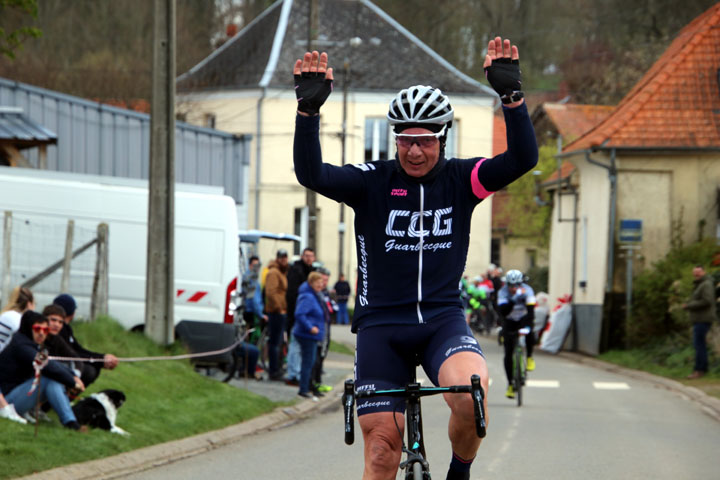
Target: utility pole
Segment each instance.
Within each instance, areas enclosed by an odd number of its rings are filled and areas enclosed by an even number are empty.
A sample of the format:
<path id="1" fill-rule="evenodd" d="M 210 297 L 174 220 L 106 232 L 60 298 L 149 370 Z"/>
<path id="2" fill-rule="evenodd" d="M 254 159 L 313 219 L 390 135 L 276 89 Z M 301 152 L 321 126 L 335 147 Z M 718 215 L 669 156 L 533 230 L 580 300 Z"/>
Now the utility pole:
<path id="1" fill-rule="evenodd" d="M 310 189 L 306 189 L 306 202 L 308 209 L 308 247 L 317 250 L 317 193 Z M 310 0 L 308 3 L 308 24 L 307 51 L 313 52 L 314 48 L 314 41 L 317 31 L 317 0 Z"/>
<path id="2" fill-rule="evenodd" d="M 174 184 L 175 80 L 175 0 L 154 0 L 153 72 L 151 114 L 151 127 L 148 217 L 145 334 L 158 343 L 169 344 L 174 341 Z"/>

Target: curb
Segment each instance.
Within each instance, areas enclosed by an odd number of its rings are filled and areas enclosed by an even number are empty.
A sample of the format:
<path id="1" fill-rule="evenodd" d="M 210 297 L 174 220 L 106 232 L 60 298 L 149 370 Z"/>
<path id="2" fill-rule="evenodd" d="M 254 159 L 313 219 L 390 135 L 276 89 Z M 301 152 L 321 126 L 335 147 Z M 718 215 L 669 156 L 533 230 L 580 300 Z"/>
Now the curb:
<path id="1" fill-rule="evenodd" d="M 287 426 L 306 418 L 317 412 L 330 408 L 334 402 L 339 409 L 341 405 L 340 398 L 343 391 L 345 378 L 351 378 L 349 374 L 334 386 L 333 393 L 314 401 L 308 399 L 289 407 L 279 407 L 267 414 L 226 428 L 147 447 L 100 459 L 63 466 L 19 478 L 25 480 L 108 480 L 122 477 L 200 454 L 210 450 L 236 442 L 251 435 Z"/>
<path id="2" fill-rule="evenodd" d="M 679 394 L 685 398 L 700 405 L 702 411 L 720 423 L 720 398 L 712 397 L 701 390 L 697 388 L 688 386 L 680 382 L 646 372 L 623 367 L 594 358 L 585 356 L 581 354 L 569 352 L 561 352 L 557 355 L 575 362 L 592 366 L 596 368 L 652 383 L 659 387 Z"/>

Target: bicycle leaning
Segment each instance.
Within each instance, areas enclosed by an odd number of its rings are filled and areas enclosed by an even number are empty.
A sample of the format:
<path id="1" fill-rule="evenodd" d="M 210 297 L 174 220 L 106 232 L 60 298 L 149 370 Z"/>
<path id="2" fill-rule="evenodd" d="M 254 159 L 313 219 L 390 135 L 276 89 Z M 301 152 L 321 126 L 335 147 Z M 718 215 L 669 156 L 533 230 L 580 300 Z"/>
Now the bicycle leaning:
<path id="1" fill-rule="evenodd" d="M 414 378 L 405 388 L 399 389 L 371 390 L 355 391 L 354 380 L 346 380 L 342 401 L 344 410 L 345 426 L 345 443 L 351 446 L 354 442 L 354 409 L 355 399 L 377 397 L 382 396 L 386 397 L 405 398 L 406 408 L 406 431 L 407 443 L 402 438 L 402 450 L 406 455 L 406 460 L 400 463 L 399 468 L 406 471 L 405 480 L 427 480 L 431 479 L 428 461 L 426 457 L 422 427 L 421 397 L 446 393 L 467 393 L 472 396 L 474 405 L 476 433 L 479 438 L 484 438 L 486 434 L 486 423 L 484 406 L 483 402 L 485 394 L 481 386 L 480 376 L 472 375 L 470 385 L 459 385 L 444 387 L 422 387 Z M 394 415 L 398 433 L 402 432 Z"/>

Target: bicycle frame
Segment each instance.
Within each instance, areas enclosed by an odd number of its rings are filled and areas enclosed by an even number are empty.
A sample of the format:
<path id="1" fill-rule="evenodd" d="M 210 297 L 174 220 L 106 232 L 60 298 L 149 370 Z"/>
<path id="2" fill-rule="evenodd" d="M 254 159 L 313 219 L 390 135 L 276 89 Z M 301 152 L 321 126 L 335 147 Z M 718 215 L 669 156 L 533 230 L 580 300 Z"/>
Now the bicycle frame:
<path id="1" fill-rule="evenodd" d="M 446 387 L 422 387 L 418 382 L 414 381 L 402 389 L 374 390 L 364 390 L 356 393 L 353 380 L 347 380 L 342 400 L 344 409 L 345 425 L 345 443 L 351 446 L 354 442 L 354 404 L 356 398 L 368 398 L 382 396 L 406 398 L 406 425 L 407 445 L 403 440 L 403 452 L 407 455 L 405 461 L 400 463 L 399 468 L 406 470 L 406 478 L 415 478 L 419 480 L 429 477 L 429 466 L 426 457 L 422 431 L 421 397 L 446 393 L 470 393 L 473 399 L 475 416 L 476 433 L 480 439 L 486 436 L 486 422 L 483 402 L 484 398 L 484 392 L 481 386 L 481 378 L 477 375 L 472 375 L 470 385 L 458 385 Z"/>

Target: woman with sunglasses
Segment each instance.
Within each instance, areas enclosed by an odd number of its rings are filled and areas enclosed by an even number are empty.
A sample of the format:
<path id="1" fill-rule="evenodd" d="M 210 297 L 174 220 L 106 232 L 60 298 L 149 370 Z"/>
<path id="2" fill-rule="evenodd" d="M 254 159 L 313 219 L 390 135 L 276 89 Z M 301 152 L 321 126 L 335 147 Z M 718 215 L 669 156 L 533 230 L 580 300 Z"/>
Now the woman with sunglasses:
<path id="1" fill-rule="evenodd" d="M 403 388 L 410 379 L 417 357 L 434 385 L 468 384 L 472 374 L 480 375 L 485 392 L 488 388 L 488 369 L 481 350 L 465 322 L 458 286 L 467 260 L 472 212 L 480 202 L 534 168 L 539 154 L 533 129 L 521 89 L 518 47 L 498 37 L 489 42 L 484 65 L 487 80 L 502 100 L 507 133 L 508 151 L 492 158 L 448 159 L 444 156 L 447 133 L 453 124 L 454 112 L 449 100 L 438 88 L 420 85 L 401 90 L 390 103 L 387 119 L 392 128 L 398 152 L 395 159 L 340 167 L 323 162 L 319 139 L 319 110 L 332 91 L 333 76 L 326 53 L 308 52 L 294 64 L 295 90 L 298 102 L 294 146 L 294 168 L 300 184 L 338 202 L 343 202 L 354 210 L 359 275 L 352 331 L 357 333 L 355 383 L 359 390 L 371 384 L 380 389 Z M 365 443 L 365 467 L 363 480 L 395 478 L 401 455 L 401 437 L 395 427 L 395 410 L 404 411 L 393 399 L 374 398 L 358 402 L 357 412 Z M 469 395 L 448 395 L 446 399 L 451 411 L 449 433 L 453 453 L 447 479 L 469 479 L 470 466 L 481 443 L 474 430 L 473 403 Z"/>
<path id="2" fill-rule="evenodd" d="M 8 402 L 13 404 L 18 414 L 22 415 L 28 412 L 38 404 L 47 401 L 57 413 L 62 424 L 66 427 L 76 430 L 80 429 L 65 390 L 73 388 L 83 391 L 85 387 L 80 379 L 72 374 L 68 367 L 56 361 L 49 361 L 42 370 L 39 384 L 33 389 L 35 374 L 33 363 L 38 353 L 44 349 L 43 345 L 48 336 L 49 326 L 47 318 L 41 314 L 28 309 L 22 316 L 19 329 L 13 336 L 11 342 L 0 355 L 0 390 Z"/>

